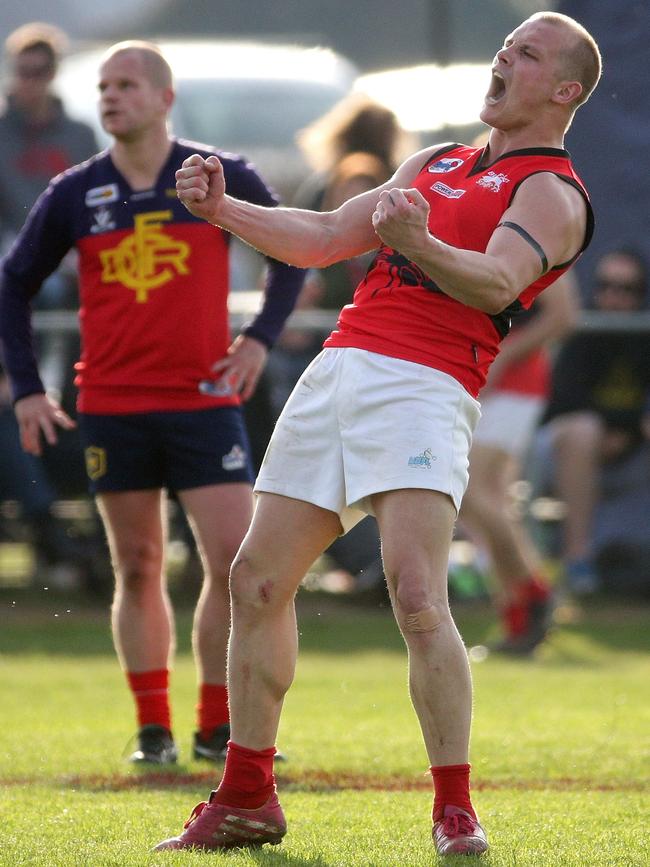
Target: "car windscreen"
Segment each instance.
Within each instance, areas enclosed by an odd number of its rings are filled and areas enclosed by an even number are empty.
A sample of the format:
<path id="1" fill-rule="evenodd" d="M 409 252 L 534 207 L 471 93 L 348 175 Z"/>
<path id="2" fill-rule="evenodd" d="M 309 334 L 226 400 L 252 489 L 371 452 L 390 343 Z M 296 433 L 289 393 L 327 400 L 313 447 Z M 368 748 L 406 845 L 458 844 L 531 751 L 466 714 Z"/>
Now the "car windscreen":
<path id="1" fill-rule="evenodd" d="M 294 145 L 296 132 L 327 111 L 344 95 L 344 91 L 318 83 L 278 80 L 187 79 L 176 82 L 177 97 L 172 114 L 172 125 L 174 134 L 201 142 L 211 143 L 222 149 L 240 151 L 253 147 L 290 147 Z"/>

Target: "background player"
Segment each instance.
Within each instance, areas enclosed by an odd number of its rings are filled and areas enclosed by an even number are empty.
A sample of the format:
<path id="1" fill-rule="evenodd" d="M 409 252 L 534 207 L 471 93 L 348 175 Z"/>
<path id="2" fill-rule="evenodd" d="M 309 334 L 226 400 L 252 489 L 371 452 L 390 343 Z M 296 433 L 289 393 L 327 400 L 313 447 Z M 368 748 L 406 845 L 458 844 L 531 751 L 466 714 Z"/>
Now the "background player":
<path id="1" fill-rule="evenodd" d="M 200 686 L 194 753 L 197 758 L 219 759 L 228 738 L 226 651 L 229 623 L 228 569 L 252 516 L 250 451 L 239 405 L 252 394 L 270 346 L 278 335 L 300 289 L 302 271 L 271 261 L 263 309 L 231 344 L 228 325 L 228 234 L 192 217 L 175 197 L 174 170 L 197 147 L 169 137 L 166 120 L 174 98 L 171 69 L 156 47 L 148 43 L 128 42 L 111 47 L 101 65 L 99 85 L 102 125 L 115 139 L 110 149 L 57 177 L 38 201 L 3 267 L 1 294 L 2 342 L 24 449 L 39 456 L 42 438 L 54 445 L 58 428 L 69 429 L 74 423 L 44 391 L 32 350 L 29 316 L 31 298 L 71 246 L 79 250 L 82 353 L 77 365 L 78 407 L 89 478 L 108 535 L 116 581 L 112 620 L 115 645 L 137 704 L 140 742 L 132 761 L 175 762 L 177 751 L 171 733 L 168 679 L 173 640 L 173 617 L 164 579 L 165 561 L 164 488 L 174 491 L 187 514 L 203 557 L 205 580 L 196 611 L 193 636 Z M 255 171 L 242 158 L 220 155 L 229 184 L 236 196 L 268 208 L 277 202 Z"/>
<path id="2" fill-rule="evenodd" d="M 486 551 L 501 619 L 503 636 L 493 649 L 508 653 L 529 654 L 544 639 L 551 624 L 553 604 L 551 587 L 543 573 L 541 557 L 512 499 L 512 485 L 522 477 L 523 462 L 532 442 L 534 432 L 545 405 L 550 386 L 551 364 L 548 348 L 570 330 L 577 318 L 577 289 L 571 273 L 567 273 L 544 292 L 526 315 L 516 319 L 490 371 L 486 387 L 481 394 L 481 418 L 474 434 L 470 456 L 469 484 L 462 503 L 460 519 Z"/>

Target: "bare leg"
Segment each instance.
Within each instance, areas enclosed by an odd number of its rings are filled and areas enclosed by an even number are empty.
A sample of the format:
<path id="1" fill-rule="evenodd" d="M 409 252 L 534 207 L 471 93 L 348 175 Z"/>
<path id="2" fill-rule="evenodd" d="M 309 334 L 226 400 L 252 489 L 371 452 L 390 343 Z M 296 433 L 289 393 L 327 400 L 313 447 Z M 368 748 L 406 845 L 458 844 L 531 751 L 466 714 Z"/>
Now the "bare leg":
<path id="1" fill-rule="evenodd" d="M 521 582 L 540 571 L 539 557 L 525 529 L 514 512 L 510 494 L 510 486 L 516 479 L 519 468 L 517 460 L 511 455 L 500 449 L 475 443 L 470 454 L 470 479 L 460 512 L 460 520 L 486 545 L 494 576 L 503 595 L 508 599 L 515 599 Z"/>
<path id="2" fill-rule="evenodd" d="M 408 648 L 410 693 L 420 724 L 431 765 L 467 764 L 471 721 L 471 677 L 465 648 L 453 620 L 448 606 L 447 585 L 448 556 L 456 513 L 452 502 L 446 495 L 433 491 L 408 489 L 389 492 L 373 496 L 373 504 L 380 529 L 385 570 L 396 618 Z M 422 631 L 413 630 L 413 618 L 419 619 L 423 627 Z"/>
<path id="3" fill-rule="evenodd" d="M 204 581 L 194 617 L 193 645 L 199 680 L 202 683 L 225 684 L 227 647 L 230 628 L 230 604 L 228 579 L 231 563 L 250 524 L 253 511 L 253 497 L 250 485 L 243 483 L 236 483 L 201 487 L 181 492 L 179 498 L 187 515 L 199 548 L 204 569 Z"/>
<path id="4" fill-rule="evenodd" d="M 114 642 L 122 667 L 132 673 L 163 669 L 169 667 L 173 644 L 174 627 L 172 611 L 163 577 L 165 530 L 163 498 L 161 490 L 103 493 L 97 497 L 98 506 L 108 537 L 116 583 L 112 612 L 112 625 Z"/>
<path id="5" fill-rule="evenodd" d="M 293 679 L 297 654 L 297 634 L 294 601 L 295 593 L 304 575 L 314 561 L 341 531 L 338 515 L 311 504 L 278 495 L 263 493 L 259 497 L 251 526 L 233 564 L 231 574 L 232 626 L 229 648 L 228 671 L 232 739 L 236 744 L 255 750 L 264 750 L 275 744 L 284 696 Z"/>
<path id="6" fill-rule="evenodd" d="M 559 495 L 566 505 L 566 517 L 564 523 L 564 555 L 567 560 L 586 558 L 590 552 L 593 513 L 598 496 L 599 467 L 603 430 L 600 420 L 593 413 L 583 412 L 559 416 L 550 423 L 552 431 L 556 462 L 556 482 Z"/>

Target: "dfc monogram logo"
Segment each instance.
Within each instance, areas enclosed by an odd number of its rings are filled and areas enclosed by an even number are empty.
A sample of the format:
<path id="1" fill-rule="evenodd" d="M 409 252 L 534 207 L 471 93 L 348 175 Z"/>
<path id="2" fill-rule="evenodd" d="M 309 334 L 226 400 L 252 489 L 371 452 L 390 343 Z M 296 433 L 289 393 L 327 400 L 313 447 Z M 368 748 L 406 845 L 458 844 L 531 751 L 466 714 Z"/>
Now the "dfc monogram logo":
<path id="1" fill-rule="evenodd" d="M 162 223 L 172 219 L 172 210 L 165 210 L 139 214 L 134 217 L 134 231 L 111 250 L 102 251 L 100 255 L 103 268 L 102 275 L 102 282 L 119 282 L 135 292 L 135 301 L 142 304 L 148 300 L 148 293 L 173 279 L 175 274 L 189 274 L 186 262 L 190 249 L 188 244 L 178 240 L 162 231 Z"/>
<path id="2" fill-rule="evenodd" d="M 105 475 L 107 470 L 107 458 L 105 449 L 97 446 L 90 446 L 85 449 L 85 459 L 87 474 L 90 479 L 94 481 Z"/>

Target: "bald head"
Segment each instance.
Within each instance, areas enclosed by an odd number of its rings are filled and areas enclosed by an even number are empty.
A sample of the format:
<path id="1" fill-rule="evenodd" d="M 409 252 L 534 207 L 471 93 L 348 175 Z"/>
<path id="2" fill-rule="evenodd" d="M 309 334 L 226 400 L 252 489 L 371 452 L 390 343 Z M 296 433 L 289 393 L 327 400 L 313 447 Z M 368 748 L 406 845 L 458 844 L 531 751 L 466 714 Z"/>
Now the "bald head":
<path id="1" fill-rule="evenodd" d="M 143 73 L 152 85 L 157 88 L 173 88 L 173 80 L 171 68 L 157 46 L 152 43 L 136 40 L 130 40 L 118 43 L 109 48 L 103 59 L 103 64 L 117 56 L 128 55 L 136 58 L 142 68 Z"/>
<path id="2" fill-rule="evenodd" d="M 564 14 L 552 12 L 540 12 L 530 16 L 529 21 L 541 20 L 558 28 L 562 28 L 566 35 L 563 47 L 560 52 L 560 67 L 557 75 L 563 80 L 576 81 L 581 84 L 582 90 L 579 96 L 575 100 L 573 105 L 574 109 L 586 102 L 598 83 L 602 69 L 601 55 L 597 43 L 586 29 L 574 19 Z"/>

